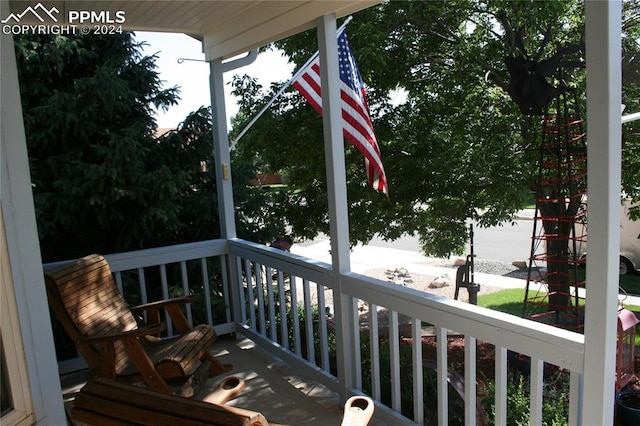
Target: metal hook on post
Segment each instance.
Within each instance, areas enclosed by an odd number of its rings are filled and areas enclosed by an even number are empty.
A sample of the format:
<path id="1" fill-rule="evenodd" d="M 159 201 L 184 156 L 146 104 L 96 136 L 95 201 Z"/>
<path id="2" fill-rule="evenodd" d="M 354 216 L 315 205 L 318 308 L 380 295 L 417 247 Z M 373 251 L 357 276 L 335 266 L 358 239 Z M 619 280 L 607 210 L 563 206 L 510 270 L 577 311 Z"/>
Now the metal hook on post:
<path id="1" fill-rule="evenodd" d="M 208 62 L 205 60 L 198 59 L 184 58 L 178 58 L 177 61 L 178 64 L 181 64 L 185 62 L 185 61 L 200 62 Z"/>

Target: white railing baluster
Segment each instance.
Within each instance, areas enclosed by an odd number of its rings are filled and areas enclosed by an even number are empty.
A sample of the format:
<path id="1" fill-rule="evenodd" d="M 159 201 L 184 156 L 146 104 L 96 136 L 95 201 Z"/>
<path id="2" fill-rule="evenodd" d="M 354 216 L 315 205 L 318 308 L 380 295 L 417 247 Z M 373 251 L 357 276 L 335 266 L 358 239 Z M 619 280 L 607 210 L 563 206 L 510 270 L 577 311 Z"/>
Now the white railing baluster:
<path id="1" fill-rule="evenodd" d="M 569 410 L 569 426 L 577 426 L 583 424 L 582 414 L 582 408 L 581 397 L 583 389 L 583 375 L 572 372 L 570 373 Z"/>
<path id="2" fill-rule="evenodd" d="M 544 364 L 542 360 L 535 358 L 531 358 L 530 381 L 530 425 L 534 426 L 538 426 L 542 425 L 543 388 L 544 385 L 543 380 L 543 376 Z"/>
<path id="3" fill-rule="evenodd" d="M 397 412 L 401 412 L 401 384 L 399 344 L 400 337 L 398 327 L 398 313 L 395 311 L 389 311 L 389 334 L 390 356 L 390 364 L 391 372 L 390 376 L 392 381 L 391 386 L 391 395 L 392 409 Z"/>
<path id="4" fill-rule="evenodd" d="M 227 268 L 228 268 L 227 263 L 225 257 L 221 256 L 220 259 L 220 265 L 221 277 L 222 281 L 221 286 L 223 295 L 223 299 L 225 304 L 225 322 L 229 323 L 232 322 L 231 309 L 231 300 L 233 292 L 230 286 L 232 285 L 231 280 L 229 277 L 230 273 Z M 239 292 L 242 293 L 241 277 L 240 268 L 236 268 L 236 276 L 239 281 L 237 286 L 233 283 L 235 291 L 236 289 L 237 291 L 240 286 Z M 206 281 L 209 285 L 210 283 L 208 275 Z M 238 265 L 237 262 L 234 264 Z"/>
<path id="5" fill-rule="evenodd" d="M 264 297 L 263 286 L 262 265 L 259 263 L 255 263 L 254 266 L 255 270 L 256 286 L 256 291 L 258 303 L 258 315 L 260 326 L 259 328 L 262 335 L 266 336 L 266 327 L 265 310 Z"/>
<path id="6" fill-rule="evenodd" d="M 282 345 L 285 350 L 290 350 L 288 331 L 288 321 L 287 314 L 286 310 L 287 306 L 284 275 L 283 271 L 278 270 L 277 275 L 278 287 L 279 305 L 279 309 L 281 321 L 280 322 L 282 341 Z"/>
<path id="7" fill-rule="evenodd" d="M 423 383 L 422 344 L 422 334 L 421 321 L 416 318 L 412 318 L 412 349 L 413 371 L 413 393 L 414 415 L 414 422 L 420 424 L 424 424 L 424 394 Z"/>
<path id="8" fill-rule="evenodd" d="M 447 351 L 448 345 L 447 328 L 437 326 L 435 330 L 436 337 L 437 365 L 437 388 L 438 410 L 438 425 L 446 426 L 448 423 L 448 370 Z"/>
<path id="9" fill-rule="evenodd" d="M 140 292 L 141 302 L 139 303 L 144 304 L 148 303 L 146 284 L 144 269 L 142 268 L 138 268 L 138 276 Z"/>
<path id="10" fill-rule="evenodd" d="M 267 291 L 267 297 L 269 320 L 269 335 L 270 339 L 274 342 L 278 342 L 278 336 L 276 323 L 275 308 L 275 301 L 273 289 L 273 280 L 272 278 L 273 270 L 270 266 L 265 266 L 266 283 Z"/>
<path id="11" fill-rule="evenodd" d="M 180 264 L 181 270 L 182 284 L 183 294 L 187 297 L 190 293 L 190 288 L 188 280 L 186 261 L 181 261 Z M 186 306 L 186 316 L 189 324 L 193 324 L 192 311 L 191 303 Z"/>
<path id="12" fill-rule="evenodd" d="M 245 292 L 242 278 L 243 274 L 242 269 L 243 271 L 242 259 L 238 257 L 236 260 L 236 267 L 238 280 L 239 292 L 239 304 L 238 308 L 241 313 L 241 324 L 247 324 L 248 319 L 247 316 L 248 304 L 246 300 Z M 248 287 L 250 283 L 249 277 L 245 277 L 246 282 Z"/>
<path id="13" fill-rule="evenodd" d="M 203 295 L 207 322 L 209 325 L 213 325 L 212 306 L 211 291 L 209 281 L 207 262 L 207 258 L 201 258 L 200 260 L 202 277 L 203 287 Z"/>
<path id="14" fill-rule="evenodd" d="M 495 426 L 506 426 L 507 404 L 507 348 L 495 346 Z"/>
<path id="15" fill-rule="evenodd" d="M 476 422 L 476 375 L 477 377 L 476 354 L 477 350 L 476 345 L 476 338 L 469 336 L 465 336 L 465 424 L 468 426 L 475 426 Z"/>
<path id="16" fill-rule="evenodd" d="M 310 285 L 308 280 L 303 279 L 303 293 L 304 303 L 305 325 L 306 339 L 307 359 L 311 364 L 315 364 L 315 356 L 313 322 L 313 312 L 311 304 Z"/>
<path id="17" fill-rule="evenodd" d="M 381 401 L 380 365 L 379 348 L 379 330 L 377 305 L 369 303 L 369 321 L 370 355 L 370 359 L 372 396 L 376 401 Z"/>
<path id="18" fill-rule="evenodd" d="M 124 295 L 121 270 L 114 273 L 114 274 L 117 287 L 120 293 Z"/>
<path id="19" fill-rule="evenodd" d="M 317 290 L 318 304 L 319 330 L 321 362 L 321 368 L 328 372 L 330 371 L 329 350 L 329 341 L 327 327 L 327 315 L 324 291 L 325 287 L 315 282 L 315 285 Z"/>
<path id="20" fill-rule="evenodd" d="M 164 264 L 159 265 L 160 270 L 161 282 L 161 288 L 164 300 L 169 299 L 168 283 L 167 278 L 166 268 L 166 264 L 162 263 Z M 171 319 L 166 309 L 164 312 L 167 329 L 168 336 L 173 336 L 173 327 Z"/>
<path id="21" fill-rule="evenodd" d="M 247 284 L 247 308 L 249 312 L 250 325 L 252 330 L 257 331 L 256 319 L 255 308 L 255 300 L 253 288 L 253 283 L 254 281 L 252 267 L 250 259 L 245 259 L 245 273 Z"/>
<path id="22" fill-rule="evenodd" d="M 140 304 L 144 304 L 148 303 L 145 274 L 143 268 L 138 268 L 138 276 L 140 292 L 140 296 L 141 300 Z M 147 314 L 145 311 L 144 316 L 145 322 L 147 319 Z"/>
<path id="23" fill-rule="evenodd" d="M 301 357 L 300 325 L 299 322 L 299 317 L 297 297 L 297 281 L 298 277 L 290 274 L 290 284 L 291 306 L 291 311 L 293 327 L 293 342 L 294 352 Z"/>
<path id="24" fill-rule="evenodd" d="M 353 329 L 351 330 L 353 335 L 353 360 L 361 360 L 360 328 L 359 325 L 359 320 L 358 299 L 354 298 L 351 298 L 351 309 Z M 354 380 L 353 385 L 355 389 L 362 390 L 362 364 L 359 362 L 354 362 L 353 368 Z"/>

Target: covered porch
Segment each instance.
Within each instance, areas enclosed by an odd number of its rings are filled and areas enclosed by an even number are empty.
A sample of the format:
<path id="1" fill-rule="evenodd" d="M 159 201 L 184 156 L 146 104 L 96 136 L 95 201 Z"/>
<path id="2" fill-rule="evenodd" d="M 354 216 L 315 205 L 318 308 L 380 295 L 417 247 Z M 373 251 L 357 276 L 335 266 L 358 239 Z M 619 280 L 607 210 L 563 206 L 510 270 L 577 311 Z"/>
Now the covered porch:
<path id="1" fill-rule="evenodd" d="M 193 399 L 207 401 L 216 387 L 221 381 L 230 376 L 242 378 L 246 385 L 238 397 L 234 398 L 224 405 L 243 408 L 262 414 L 271 425 L 315 425 L 320 426 L 340 424 L 343 416 L 343 407 L 337 394 L 305 375 L 304 371 L 291 366 L 256 344 L 252 340 L 240 335 L 227 335 L 220 338 L 210 352 L 224 363 L 233 363 L 234 369 L 229 373 L 209 379 L 206 384 Z M 61 385 L 66 409 L 69 414 L 73 406 L 74 398 L 86 383 L 87 369 L 61 375 Z M 370 424 L 380 424 L 375 418 Z"/>
<path id="2" fill-rule="evenodd" d="M 234 364 L 233 374 L 237 374 L 266 393 L 248 392 L 233 403 L 244 408 L 257 409 L 243 404 L 265 404 L 268 412 L 278 405 L 280 398 L 293 398 L 295 408 L 324 406 L 327 416 L 324 421 L 341 420 L 343 400 L 354 394 L 365 394 L 378 401 L 373 424 L 421 423 L 438 421 L 439 413 L 449 413 L 474 424 L 485 424 L 485 412 L 477 409 L 479 398 L 476 383 L 486 372 L 478 365 L 477 346 L 491 344 L 495 363 L 496 397 L 506 422 L 507 381 L 509 377 L 508 350 L 531 358 L 531 386 L 540 399 L 532 398 L 532 410 L 537 410 L 541 420 L 544 386 L 544 371 L 554 365 L 566 371 L 572 393 L 570 397 L 572 416 L 578 416 L 579 393 L 583 367 L 583 336 L 575 333 L 394 284 L 354 272 L 343 273 L 341 289 L 334 283 L 330 264 L 247 241 L 234 239 L 209 241 L 106 256 L 119 286 L 127 298 L 146 302 L 150 292 L 169 294 L 178 276 L 182 293 L 200 293 L 205 303 L 187 308 L 187 317 L 200 323 L 202 317 L 222 336 L 233 332 L 237 338 L 223 338 L 211 349 L 223 360 Z M 448 342 L 454 338 L 464 340 L 464 365 L 457 372 L 465 384 L 457 400 L 452 378 L 450 364 L 452 356 Z M 81 357 L 59 363 L 62 376 L 86 366 Z M 437 355 L 423 353 L 426 329 L 437 344 Z M 306 424 L 286 420 L 288 412 L 278 410 L 266 419 L 291 424 Z M 437 379 L 430 383 L 412 378 L 430 374 Z M 261 397 L 277 393 L 277 399 Z M 342 383 L 347 381 L 352 383 L 347 390 Z M 341 369 L 349 374 L 343 379 Z M 313 421 L 314 414 L 304 421 Z"/>
<path id="3" fill-rule="evenodd" d="M 342 403 L 353 394 L 366 394 L 376 400 L 376 421 L 388 424 L 422 424 L 425 420 L 425 395 L 436 395 L 437 424 L 448 424 L 447 334 L 453 332 L 465 337 L 463 409 L 458 413 L 469 426 L 481 422 L 477 414 L 478 392 L 477 342 L 494 345 L 495 371 L 495 424 L 507 424 L 508 351 L 524 355 L 530 360 L 530 424 L 541 424 L 546 367 L 552 365 L 567 373 L 569 385 L 569 424 L 612 424 L 613 414 L 618 266 L 620 162 L 620 2 L 587 1 L 586 21 L 589 157 L 607 160 L 589 163 L 589 202 L 590 261 L 587 267 L 589 294 L 583 335 L 398 286 L 353 272 L 350 266 L 349 231 L 337 74 L 336 20 L 376 2 L 219 2 L 215 4 L 204 2 L 82 2 L 82 9 L 126 10 L 127 29 L 183 32 L 202 36 L 204 49 L 210 62 L 215 154 L 222 239 L 106 256 L 124 294 L 131 289 L 144 304 L 151 284 L 166 299 L 172 284 L 166 277 L 178 276 L 183 293 L 199 292 L 204 304 L 187 310 L 189 320 L 212 324 L 219 335 L 236 334 L 240 339 L 223 342 L 237 347 L 245 338 L 301 375 L 305 383 L 315 383 L 327 390 L 327 413 L 339 420 Z M 316 25 L 322 62 L 324 133 L 331 227 L 331 265 L 236 238 L 228 136 L 222 75 L 251 59 L 225 60 Z M 81 367 L 79 359 L 64 362 L 57 368 L 42 274 L 14 55 L 11 36 L 2 34 L 2 266 L 3 299 L 11 305 L 2 311 L 4 352 L 12 339 L 10 362 L 19 366 L 11 378 L 12 395 L 20 397 L 14 425 L 23 422 L 58 425 L 65 421 L 58 374 Z M 410 336 L 421 336 L 423 326 L 432 326 L 437 343 L 433 389 L 425 389 L 422 340 L 406 339 L 399 326 L 399 317 L 410 318 Z M 25 2 L 2 2 L 2 17 L 24 10 Z M 60 10 L 78 8 L 78 2 L 40 2 Z M 379 322 L 384 311 L 389 335 L 381 336 Z M 410 363 L 403 355 L 408 344 Z M 257 357 L 256 363 L 269 362 Z M 147 280 L 150 274 L 160 279 Z"/>

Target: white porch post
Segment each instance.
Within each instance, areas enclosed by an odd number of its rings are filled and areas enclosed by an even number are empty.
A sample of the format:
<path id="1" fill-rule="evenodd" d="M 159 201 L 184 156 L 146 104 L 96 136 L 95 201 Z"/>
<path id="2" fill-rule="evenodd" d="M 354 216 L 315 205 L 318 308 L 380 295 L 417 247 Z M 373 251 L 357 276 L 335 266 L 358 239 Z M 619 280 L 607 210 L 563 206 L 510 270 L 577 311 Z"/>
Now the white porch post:
<path id="1" fill-rule="evenodd" d="M 223 79 L 224 67 L 221 57 L 210 61 L 210 85 L 213 122 L 213 140 L 215 156 L 217 193 L 220 222 L 221 237 L 227 239 L 236 237 L 236 230 L 231 173 L 231 163 L 226 115 L 226 111 L 224 95 L 224 83 Z"/>
<path id="2" fill-rule="evenodd" d="M 210 61 L 210 88 L 213 128 L 213 142 L 215 158 L 217 195 L 221 237 L 223 239 L 237 238 L 234 208 L 234 201 L 231 174 L 231 159 L 226 118 L 226 111 L 224 91 L 224 76 L 225 66 L 220 58 L 216 58 Z M 224 266 L 227 272 L 226 276 L 231 294 L 231 312 L 233 323 L 241 323 L 240 279 L 236 265 L 235 257 L 227 254 Z"/>
<path id="3" fill-rule="evenodd" d="M 2 289 L 11 288 L 14 295 L 18 316 L 11 317 L 12 323 L 3 322 L 1 327 L 15 327 L 21 334 L 23 347 L 17 350 L 25 359 L 28 376 L 21 379 L 20 384 L 27 395 L 13 395 L 17 397 L 31 398 L 34 416 L 29 419 L 43 425 L 57 425 L 66 424 L 49 312 L 46 296 L 31 184 L 15 54 L 12 35 L 1 35 L 0 84 L 1 113 L 0 118 L 0 208 L 5 228 L 0 237 L 6 236 L 7 252 L 2 255 L 0 269 L 7 268 L 0 275 Z M 1 1 L 2 16 L 7 16 L 7 2 Z M 14 343 L 5 341 L 5 346 Z M 2 260 L 9 258 L 7 264 Z"/>
<path id="4" fill-rule="evenodd" d="M 586 4 L 587 120 L 588 150 L 588 217 L 589 249 L 586 273 L 587 299 L 585 317 L 584 383 L 582 420 L 590 424 L 613 424 L 615 368 L 616 360 L 616 339 L 620 220 L 621 160 L 621 2 L 615 0 L 605 2 L 589 0 Z"/>
<path id="5" fill-rule="evenodd" d="M 328 193 L 333 281 L 336 286 L 334 299 L 337 318 L 337 326 L 338 378 L 341 384 L 342 396 L 346 397 L 349 388 L 353 387 L 356 382 L 356 356 L 359 352 L 355 346 L 354 299 L 341 291 L 341 273 L 350 272 L 349 228 L 345 162 L 341 115 L 340 84 L 338 68 L 337 28 L 335 13 L 318 18 L 318 38 L 321 72 L 323 126 Z"/>

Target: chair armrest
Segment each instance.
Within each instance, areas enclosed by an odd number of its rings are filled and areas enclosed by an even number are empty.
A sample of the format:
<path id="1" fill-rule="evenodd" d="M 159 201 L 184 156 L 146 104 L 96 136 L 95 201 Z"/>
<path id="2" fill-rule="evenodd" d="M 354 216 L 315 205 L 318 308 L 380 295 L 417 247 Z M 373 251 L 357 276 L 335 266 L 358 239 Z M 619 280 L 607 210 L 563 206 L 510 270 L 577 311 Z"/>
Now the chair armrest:
<path id="1" fill-rule="evenodd" d="M 190 295 L 182 297 L 156 301 L 141 305 L 131 308 L 131 311 L 138 316 L 141 311 L 147 311 L 147 324 L 157 324 L 161 322 L 160 311 L 164 307 L 168 313 L 175 328 L 179 334 L 184 334 L 192 328 L 181 309 L 182 305 L 195 302 L 199 299 L 199 295 Z"/>
<path id="2" fill-rule="evenodd" d="M 199 297 L 196 294 L 187 296 L 156 301 L 140 305 L 130 308 L 132 312 L 136 313 L 142 311 L 152 309 L 156 309 L 168 306 L 179 304 L 185 304 L 192 303 L 198 300 Z"/>
<path id="3" fill-rule="evenodd" d="M 80 337 L 76 342 L 78 346 L 89 346 L 98 347 L 98 365 L 92 368 L 92 376 L 112 379 L 116 379 L 117 374 L 117 363 L 118 359 L 116 347 L 116 342 L 121 342 L 128 356 L 135 366 L 143 381 L 151 387 L 170 394 L 171 390 L 155 368 L 151 359 L 143 347 L 139 337 L 150 335 L 158 334 L 165 329 L 165 325 L 161 323 L 152 325 L 140 327 L 133 330 L 108 334 L 98 335 L 90 337 Z"/>
<path id="4" fill-rule="evenodd" d="M 111 334 L 97 335 L 89 337 L 80 337 L 77 341 L 78 344 L 99 344 L 107 342 L 112 342 L 120 340 L 124 340 L 143 336 L 161 333 L 166 327 L 165 323 L 156 324 L 140 327 L 133 330 Z"/>

